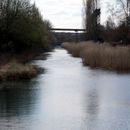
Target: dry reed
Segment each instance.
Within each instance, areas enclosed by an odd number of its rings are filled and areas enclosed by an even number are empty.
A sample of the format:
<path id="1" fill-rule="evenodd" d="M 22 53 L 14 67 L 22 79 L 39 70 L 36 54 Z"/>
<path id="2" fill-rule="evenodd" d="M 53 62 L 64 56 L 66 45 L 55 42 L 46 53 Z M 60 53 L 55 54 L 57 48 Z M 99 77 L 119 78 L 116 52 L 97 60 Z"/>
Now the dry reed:
<path id="1" fill-rule="evenodd" d="M 30 79 L 34 77 L 38 74 L 38 70 L 35 66 L 26 64 L 22 64 L 15 61 L 11 61 L 11 62 L 3 66 L 1 66 L 0 71 L 0 81 L 16 80 L 25 80 Z"/>
<path id="2" fill-rule="evenodd" d="M 130 50 L 129 46 L 117 46 L 115 47 L 111 46 L 107 43 L 101 44 L 95 43 L 91 41 L 87 41 L 89 42 L 84 42 L 76 44 L 72 43 L 73 44 L 67 43 L 63 43 L 63 45 L 62 45 L 68 52 L 74 56 L 79 57 L 81 57 L 84 65 L 87 65 L 91 67 L 98 68 L 102 68 L 111 70 L 124 71 L 130 71 Z"/>

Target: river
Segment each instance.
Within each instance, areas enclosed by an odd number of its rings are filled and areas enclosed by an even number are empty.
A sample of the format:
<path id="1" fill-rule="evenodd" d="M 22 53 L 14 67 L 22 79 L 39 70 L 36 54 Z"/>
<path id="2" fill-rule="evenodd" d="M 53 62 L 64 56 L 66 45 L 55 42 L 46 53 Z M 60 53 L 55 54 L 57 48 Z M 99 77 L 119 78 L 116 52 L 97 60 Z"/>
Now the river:
<path id="1" fill-rule="evenodd" d="M 4 83 L 0 85 L 0 130 L 130 130 L 130 74 L 119 74 L 115 72 L 106 71 L 102 70 L 94 70 L 83 66 L 80 59 L 71 57 L 65 50 L 61 49 L 56 49 L 52 52 L 50 52 L 46 60 L 35 60 L 31 63 L 45 69 L 45 73 L 40 74 L 35 78 L 30 81 L 18 82 L 14 82 Z"/>

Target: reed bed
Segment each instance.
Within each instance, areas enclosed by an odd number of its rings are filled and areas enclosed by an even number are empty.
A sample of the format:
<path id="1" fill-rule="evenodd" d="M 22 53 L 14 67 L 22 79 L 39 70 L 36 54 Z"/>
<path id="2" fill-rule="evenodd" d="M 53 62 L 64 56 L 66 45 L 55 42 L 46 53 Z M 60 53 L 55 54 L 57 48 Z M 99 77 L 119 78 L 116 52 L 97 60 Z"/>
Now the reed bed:
<path id="1" fill-rule="evenodd" d="M 34 77 L 38 74 L 38 70 L 35 66 L 26 64 L 22 64 L 15 61 L 9 61 L 11 62 L 3 66 L 1 66 L 0 71 L 0 81 L 7 81 L 22 80 L 28 80 Z"/>
<path id="2" fill-rule="evenodd" d="M 110 45 L 107 43 L 101 44 L 95 43 L 91 41 L 87 41 L 89 42 L 84 42 L 76 44 L 74 43 L 63 43 L 63 45 L 62 45 L 68 52 L 74 56 L 79 57 L 81 57 L 84 65 L 85 65 L 96 68 L 101 68 L 105 69 L 121 71 L 126 72 L 130 71 L 130 47 L 128 46 L 116 46 L 114 47 Z"/>

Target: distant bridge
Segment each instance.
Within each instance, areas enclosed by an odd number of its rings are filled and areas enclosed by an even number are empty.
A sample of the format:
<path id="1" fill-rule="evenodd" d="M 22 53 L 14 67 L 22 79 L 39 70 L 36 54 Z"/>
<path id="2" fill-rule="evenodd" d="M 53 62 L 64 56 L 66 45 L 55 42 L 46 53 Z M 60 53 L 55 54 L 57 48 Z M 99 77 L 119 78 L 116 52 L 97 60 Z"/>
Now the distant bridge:
<path id="1" fill-rule="evenodd" d="M 68 31 L 81 32 L 85 32 L 87 30 L 85 29 L 79 29 L 75 28 L 77 29 L 72 28 L 74 29 L 70 28 L 52 28 L 49 30 L 56 31 Z"/>
<path id="2" fill-rule="evenodd" d="M 49 30 L 54 31 L 63 31 L 72 32 L 72 31 L 76 33 L 75 42 L 78 42 L 79 40 L 78 36 L 78 32 L 86 32 L 86 29 L 82 29 L 74 28 L 52 28 Z"/>

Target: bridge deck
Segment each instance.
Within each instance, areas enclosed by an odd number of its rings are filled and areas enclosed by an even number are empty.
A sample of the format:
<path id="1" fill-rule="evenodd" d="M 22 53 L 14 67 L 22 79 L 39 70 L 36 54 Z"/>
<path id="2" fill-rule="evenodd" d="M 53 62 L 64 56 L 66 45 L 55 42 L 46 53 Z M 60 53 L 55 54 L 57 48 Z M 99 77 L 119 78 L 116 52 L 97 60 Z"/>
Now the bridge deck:
<path id="1" fill-rule="evenodd" d="M 79 31 L 83 31 L 83 32 L 87 30 L 85 29 L 78 29 L 66 28 L 52 28 L 49 30 L 56 31 L 73 31 L 78 32 Z"/>

